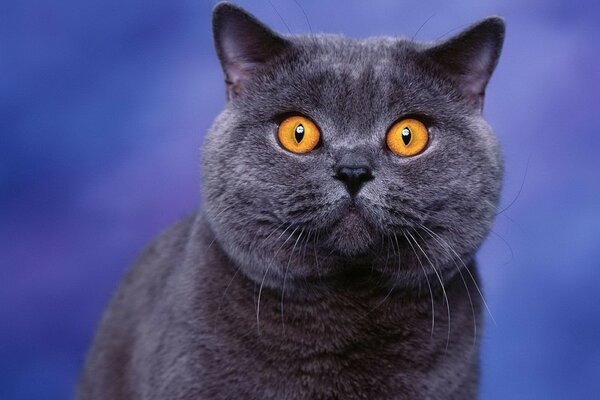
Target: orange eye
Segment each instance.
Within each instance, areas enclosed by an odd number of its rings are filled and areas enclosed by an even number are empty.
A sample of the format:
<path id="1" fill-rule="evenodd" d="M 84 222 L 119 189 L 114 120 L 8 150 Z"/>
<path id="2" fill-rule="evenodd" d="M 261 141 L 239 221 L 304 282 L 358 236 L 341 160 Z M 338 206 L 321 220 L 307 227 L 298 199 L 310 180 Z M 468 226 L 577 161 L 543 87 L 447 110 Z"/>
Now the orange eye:
<path id="1" fill-rule="evenodd" d="M 404 119 L 394 124 L 387 133 L 386 142 L 389 149 L 396 154 L 402 156 L 407 157 L 416 155 L 424 150 L 428 142 L 428 131 L 426 126 L 421 122 L 415 119 Z"/>
<path id="2" fill-rule="evenodd" d="M 288 151 L 299 154 L 310 152 L 316 147 L 319 142 L 320 136 L 319 130 L 313 122 L 307 118 L 302 116 L 290 116 L 280 123 L 278 130 L 278 138 L 281 145 Z"/>

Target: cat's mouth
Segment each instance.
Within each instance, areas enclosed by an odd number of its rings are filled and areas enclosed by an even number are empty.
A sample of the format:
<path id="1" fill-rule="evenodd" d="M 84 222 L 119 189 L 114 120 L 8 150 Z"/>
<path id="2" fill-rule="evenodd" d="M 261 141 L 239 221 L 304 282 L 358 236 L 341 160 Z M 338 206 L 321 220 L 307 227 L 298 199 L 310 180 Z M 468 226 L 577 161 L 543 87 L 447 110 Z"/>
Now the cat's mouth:
<path id="1" fill-rule="evenodd" d="M 349 206 L 342 212 L 337 224 L 342 225 L 346 228 L 349 228 L 351 232 L 355 229 L 359 229 L 367 222 L 360 207 L 353 205 Z"/>
<path id="2" fill-rule="evenodd" d="M 369 218 L 364 204 L 359 201 L 348 199 L 342 201 L 335 211 L 335 218 L 329 230 L 329 244 L 335 251 L 344 255 L 355 256 L 366 253 L 371 247 L 373 243 L 375 234 L 375 229 Z"/>

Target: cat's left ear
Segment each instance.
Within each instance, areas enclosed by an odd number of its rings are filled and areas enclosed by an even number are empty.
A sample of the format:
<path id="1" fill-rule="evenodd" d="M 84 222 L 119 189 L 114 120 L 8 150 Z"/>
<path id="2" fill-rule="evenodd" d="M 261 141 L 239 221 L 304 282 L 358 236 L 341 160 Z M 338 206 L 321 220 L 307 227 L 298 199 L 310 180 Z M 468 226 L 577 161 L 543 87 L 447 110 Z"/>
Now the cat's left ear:
<path id="1" fill-rule="evenodd" d="M 473 25 L 454 37 L 440 44 L 425 50 L 425 54 L 431 58 L 452 76 L 453 80 L 458 84 L 463 95 L 475 108 L 482 109 L 485 89 L 498 61 L 504 40 L 505 30 L 504 20 L 500 17 L 489 17 Z"/>
<path id="2" fill-rule="evenodd" d="M 215 47 L 223 69 L 227 86 L 227 95 L 229 100 L 239 94 L 253 77 L 256 70 L 283 51 L 288 45 L 288 41 L 278 35 L 243 9 L 230 3 L 224 2 L 218 4 L 214 9 L 212 22 Z"/>

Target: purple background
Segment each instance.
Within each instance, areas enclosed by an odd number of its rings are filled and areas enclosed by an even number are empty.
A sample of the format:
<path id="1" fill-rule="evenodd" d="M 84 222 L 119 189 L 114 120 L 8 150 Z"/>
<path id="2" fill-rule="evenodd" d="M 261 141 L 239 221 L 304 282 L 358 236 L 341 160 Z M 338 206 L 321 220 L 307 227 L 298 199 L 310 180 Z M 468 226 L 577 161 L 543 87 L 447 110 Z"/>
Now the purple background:
<path id="1" fill-rule="evenodd" d="M 213 51 L 210 30 L 211 1 L 150 1 L 146 0 L 60 1 L 23 0 L 3 3 L 0 12 L 0 399 L 62 399 L 70 397 L 96 324 L 120 276 L 145 243 L 180 216 L 196 207 L 199 197 L 199 146 L 206 130 L 224 103 L 221 73 Z M 328 2 L 300 0 L 314 30 L 358 36 L 393 34 L 412 36 L 429 17 L 429 22 L 418 32 L 418 39 L 432 40 L 492 13 L 505 16 L 508 28 L 504 52 L 488 90 L 485 114 L 501 140 L 507 161 L 501 215 L 479 255 L 486 296 L 496 322 L 488 318 L 483 350 L 482 399 L 589 399 L 600 394 L 600 243 L 599 95 L 600 89 L 600 3 L 559 0 L 511 1 L 410 1 Z M 304 16 L 294 0 L 239 2 L 277 30 L 297 33 L 309 31 Z"/>

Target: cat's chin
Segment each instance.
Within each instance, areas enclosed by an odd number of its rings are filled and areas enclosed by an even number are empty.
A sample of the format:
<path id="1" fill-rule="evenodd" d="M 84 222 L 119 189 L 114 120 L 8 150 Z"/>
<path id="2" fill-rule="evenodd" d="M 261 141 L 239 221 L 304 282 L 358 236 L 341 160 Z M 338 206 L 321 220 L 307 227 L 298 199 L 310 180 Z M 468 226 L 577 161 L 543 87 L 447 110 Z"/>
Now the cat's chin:
<path id="1" fill-rule="evenodd" d="M 373 245 L 375 235 L 374 228 L 369 222 L 360 208 L 354 205 L 349 205 L 344 209 L 339 218 L 331 229 L 328 240 L 329 244 L 335 252 L 341 255 L 355 257 L 365 255 L 369 252 Z"/>

